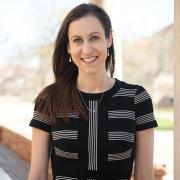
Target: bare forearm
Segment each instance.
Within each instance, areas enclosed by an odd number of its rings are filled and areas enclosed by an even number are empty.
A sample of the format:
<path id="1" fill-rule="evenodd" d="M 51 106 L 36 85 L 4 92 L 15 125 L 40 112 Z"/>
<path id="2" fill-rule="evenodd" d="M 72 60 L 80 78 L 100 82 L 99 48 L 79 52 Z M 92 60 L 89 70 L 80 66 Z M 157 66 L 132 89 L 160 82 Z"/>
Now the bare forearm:
<path id="1" fill-rule="evenodd" d="M 147 178 L 141 177 L 137 177 L 133 179 L 136 180 L 154 180 L 154 178 L 145 177 Z"/>
<path id="2" fill-rule="evenodd" d="M 153 175 L 149 175 L 145 174 L 147 175 L 136 175 L 134 176 L 134 180 L 155 180 L 154 176 Z"/>
<path id="3" fill-rule="evenodd" d="M 137 168 L 135 165 L 134 178 L 134 180 L 155 180 L 153 170 L 150 169 L 152 168 L 148 168 L 144 169 L 141 165 L 141 168 Z"/>
<path id="4" fill-rule="evenodd" d="M 35 174 L 30 172 L 29 175 L 28 180 L 48 180 L 48 175 L 46 174 L 40 174 L 42 175 Z"/>

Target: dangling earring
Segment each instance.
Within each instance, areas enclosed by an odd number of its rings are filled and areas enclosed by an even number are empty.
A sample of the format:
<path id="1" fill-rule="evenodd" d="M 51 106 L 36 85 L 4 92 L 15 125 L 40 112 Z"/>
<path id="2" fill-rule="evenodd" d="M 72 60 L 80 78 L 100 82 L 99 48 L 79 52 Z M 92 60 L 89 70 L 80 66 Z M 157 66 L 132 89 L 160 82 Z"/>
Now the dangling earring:
<path id="1" fill-rule="evenodd" d="M 70 55 L 69 62 L 73 61 L 71 59 L 71 57 Z"/>
<path id="2" fill-rule="evenodd" d="M 109 47 L 107 50 L 107 56 L 111 55 L 109 53 Z"/>

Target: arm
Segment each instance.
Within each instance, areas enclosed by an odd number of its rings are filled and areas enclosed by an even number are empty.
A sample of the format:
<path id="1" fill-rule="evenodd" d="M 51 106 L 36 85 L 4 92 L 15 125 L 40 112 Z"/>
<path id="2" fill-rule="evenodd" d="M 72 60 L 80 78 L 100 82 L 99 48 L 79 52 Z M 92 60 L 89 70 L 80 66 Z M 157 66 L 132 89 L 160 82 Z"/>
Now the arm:
<path id="1" fill-rule="evenodd" d="M 153 128 L 145 130 L 139 131 L 138 130 L 136 137 L 136 149 L 135 166 L 135 170 L 134 174 L 135 180 L 154 180 L 153 163 L 153 158 L 154 140 L 154 130 Z"/>
<path id="2" fill-rule="evenodd" d="M 48 178 L 48 161 L 49 163 L 48 154 L 49 134 L 50 133 L 43 131 L 36 128 L 32 128 L 32 142 L 31 159 L 31 165 L 28 180 L 47 180 Z"/>

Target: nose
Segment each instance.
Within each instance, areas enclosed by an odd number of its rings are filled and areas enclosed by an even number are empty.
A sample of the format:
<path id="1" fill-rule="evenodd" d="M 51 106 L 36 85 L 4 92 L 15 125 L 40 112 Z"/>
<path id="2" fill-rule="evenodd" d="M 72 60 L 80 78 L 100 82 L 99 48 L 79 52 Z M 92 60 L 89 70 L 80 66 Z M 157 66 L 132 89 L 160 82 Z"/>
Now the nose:
<path id="1" fill-rule="evenodd" d="M 82 46 L 82 52 L 84 55 L 88 55 L 92 53 L 93 48 L 90 42 L 86 41 L 85 40 Z"/>

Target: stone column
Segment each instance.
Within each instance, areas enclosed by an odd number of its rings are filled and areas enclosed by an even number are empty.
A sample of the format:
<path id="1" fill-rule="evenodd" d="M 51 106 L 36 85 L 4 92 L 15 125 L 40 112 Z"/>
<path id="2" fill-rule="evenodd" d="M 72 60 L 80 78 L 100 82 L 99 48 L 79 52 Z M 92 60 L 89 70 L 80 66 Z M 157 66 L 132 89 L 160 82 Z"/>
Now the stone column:
<path id="1" fill-rule="evenodd" d="M 90 2 L 97 5 L 102 7 L 103 3 L 103 0 L 90 0 Z"/>
<path id="2" fill-rule="evenodd" d="M 174 70 L 174 180 L 179 180 L 180 178 L 180 0 L 175 0 L 175 46 Z"/>

